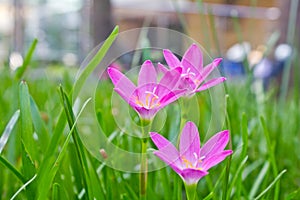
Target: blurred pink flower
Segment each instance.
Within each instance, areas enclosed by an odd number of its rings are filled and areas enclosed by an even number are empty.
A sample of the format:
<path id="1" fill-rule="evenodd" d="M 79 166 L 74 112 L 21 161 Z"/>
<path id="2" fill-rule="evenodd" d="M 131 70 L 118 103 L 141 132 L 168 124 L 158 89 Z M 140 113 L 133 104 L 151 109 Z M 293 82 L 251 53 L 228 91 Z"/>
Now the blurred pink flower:
<path id="1" fill-rule="evenodd" d="M 178 87 L 180 89 L 187 89 L 186 94 L 187 96 L 192 95 L 197 92 L 205 90 L 216 85 L 225 81 L 227 79 L 224 77 L 220 77 L 212 79 L 202 84 L 203 82 L 210 74 L 220 63 L 222 60 L 222 58 L 217 58 L 213 60 L 214 61 L 203 68 L 203 57 L 202 53 L 200 49 L 196 44 L 192 44 L 183 56 L 181 62 L 170 50 L 166 49 L 163 50 L 164 57 L 166 61 L 168 66 L 172 69 L 178 67 L 182 68 L 181 78 Z M 163 65 L 159 63 L 159 67 L 165 74 L 169 69 Z"/>
<path id="2" fill-rule="evenodd" d="M 123 74 L 118 70 L 114 68 L 107 68 L 108 74 L 113 83 L 115 87 L 114 90 L 136 111 L 140 116 L 143 119 L 151 120 L 159 110 L 163 108 L 167 105 L 177 100 L 180 96 L 184 94 L 185 90 L 173 90 L 179 81 L 182 70 L 180 67 L 175 67 L 164 74 L 164 75 L 158 83 L 157 80 L 157 74 L 155 69 L 151 61 L 148 60 L 143 63 L 139 73 L 138 79 L 138 83 L 137 87 Z"/>
<path id="3" fill-rule="evenodd" d="M 157 133 L 151 131 L 150 135 L 152 140 L 159 150 L 153 153 L 170 166 L 183 180 L 187 185 L 191 185 L 195 184 L 204 176 L 208 174 L 208 170 L 222 161 L 229 155 L 232 154 L 232 150 L 224 150 L 229 140 L 229 131 L 227 130 L 220 132 L 215 135 L 208 141 L 204 144 L 202 148 L 200 146 L 200 139 L 198 131 L 196 125 L 192 122 L 187 122 L 184 127 L 180 139 L 179 152 L 174 145 L 162 136 Z"/>

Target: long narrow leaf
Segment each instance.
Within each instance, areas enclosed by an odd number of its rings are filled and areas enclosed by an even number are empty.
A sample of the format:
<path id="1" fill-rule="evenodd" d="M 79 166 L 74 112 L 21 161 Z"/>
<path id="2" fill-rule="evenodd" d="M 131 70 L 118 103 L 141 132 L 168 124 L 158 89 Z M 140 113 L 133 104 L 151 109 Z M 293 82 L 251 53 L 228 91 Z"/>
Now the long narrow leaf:
<path id="1" fill-rule="evenodd" d="M 13 129 L 18 119 L 20 114 L 20 110 L 17 110 L 13 115 L 5 128 L 5 129 L 2 135 L 1 134 L 0 143 L 0 153 L 1 155 L 2 151 L 4 148 Z"/>
<path id="2" fill-rule="evenodd" d="M 89 98 L 83 105 L 75 120 L 73 125 L 70 130 L 65 140 L 60 152 L 57 157 L 53 161 L 50 169 L 47 169 L 47 174 L 43 173 L 43 175 L 39 180 L 40 185 L 39 183 L 38 193 L 39 191 L 38 198 L 36 199 L 44 200 L 42 199 L 46 199 L 48 193 L 51 187 L 51 184 L 59 168 L 61 161 L 65 154 L 67 150 L 67 147 L 71 138 L 72 133 L 74 130 L 77 123 L 78 119 L 86 106 L 90 100 Z"/>
<path id="3" fill-rule="evenodd" d="M 38 42 L 39 41 L 35 38 L 31 44 L 31 45 L 26 56 L 25 57 L 24 61 L 22 65 L 16 72 L 16 77 L 17 79 L 21 79 L 23 76 L 25 72 L 28 67 L 35 49 Z"/>
<path id="4" fill-rule="evenodd" d="M 31 114 L 30 103 L 30 97 L 28 87 L 26 82 L 22 81 L 19 88 L 19 95 L 21 122 L 21 138 L 26 149 L 29 155 L 33 161 L 37 161 L 37 155 L 36 144 L 33 137 L 33 126 Z"/>
<path id="5" fill-rule="evenodd" d="M 255 198 L 254 200 L 257 200 L 264 196 L 279 180 L 281 177 L 287 170 L 283 170 L 274 180 L 275 181 L 272 181 L 270 185 L 256 197 Z"/>
<path id="6" fill-rule="evenodd" d="M 105 41 L 99 50 L 93 58 L 88 64 L 85 69 L 84 69 L 75 83 L 73 89 L 73 97 L 77 97 L 84 83 L 88 77 L 94 70 L 102 60 L 112 44 L 115 40 L 118 34 L 119 28 L 120 27 L 116 26 L 110 35 Z"/>
<path id="7" fill-rule="evenodd" d="M 252 187 L 249 195 L 249 199 L 253 199 L 257 192 L 259 188 L 259 187 L 261 184 L 266 175 L 269 168 L 269 162 L 266 162 L 261 170 Z"/>

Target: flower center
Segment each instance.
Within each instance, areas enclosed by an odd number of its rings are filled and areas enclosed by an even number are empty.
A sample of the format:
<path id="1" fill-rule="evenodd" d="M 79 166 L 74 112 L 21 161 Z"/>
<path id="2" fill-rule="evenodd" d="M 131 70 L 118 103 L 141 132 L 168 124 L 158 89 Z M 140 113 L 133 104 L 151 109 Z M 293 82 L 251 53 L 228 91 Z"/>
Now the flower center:
<path id="1" fill-rule="evenodd" d="M 160 104 L 161 103 L 156 101 L 159 99 L 158 95 L 155 94 L 156 90 L 156 86 L 155 88 L 154 86 L 153 91 L 145 91 L 146 97 L 145 95 L 145 100 L 144 102 L 142 101 L 137 97 L 136 96 L 136 101 L 135 101 L 138 105 L 147 109 L 151 109 L 155 107 L 158 107 Z"/>
<path id="2" fill-rule="evenodd" d="M 196 153 L 194 152 L 193 154 L 195 158 L 195 162 L 193 163 L 184 156 L 181 156 L 181 159 L 183 163 L 184 163 L 186 168 L 190 168 L 199 170 L 203 170 L 203 168 L 201 167 L 197 167 L 198 163 L 202 163 L 204 158 L 206 157 L 204 156 L 203 156 L 199 158 L 198 157 Z"/>

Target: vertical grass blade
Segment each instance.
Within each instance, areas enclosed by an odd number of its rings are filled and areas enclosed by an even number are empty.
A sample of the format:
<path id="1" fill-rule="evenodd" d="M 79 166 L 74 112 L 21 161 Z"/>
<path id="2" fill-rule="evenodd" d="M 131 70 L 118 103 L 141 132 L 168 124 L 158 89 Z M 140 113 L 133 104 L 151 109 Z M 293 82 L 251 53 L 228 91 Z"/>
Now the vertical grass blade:
<path id="1" fill-rule="evenodd" d="M 296 31 L 295 31 L 297 26 L 297 22 L 298 8 L 299 0 L 291 0 L 290 3 L 290 10 L 288 24 L 287 39 L 287 43 L 293 46 Z M 287 95 L 288 91 L 288 87 L 290 76 L 290 72 L 292 61 L 293 56 L 290 56 L 284 66 L 282 81 L 280 91 L 280 102 L 283 103 Z"/>
<path id="2" fill-rule="evenodd" d="M 1 154 L 5 146 L 12 131 L 18 119 L 20 114 L 20 110 L 17 110 L 13 115 L 5 128 L 4 131 L 1 136 L 0 141 L 0 154 Z"/>
<path id="3" fill-rule="evenodd" d="M 86 106 L 90 99 L 88 99 L 83 105 L 81 109 L 78 114 L 77 118 L 76 118 L 72 127 L 71 127 L 69 132 L 58 155 L 57 158 L 53 158 L 53 156 L 50 157 L 51 160 L 52 161 L 44 165 L 43 171 L 39 170 L 39 175 L 38 184 L 39 182 L 38 191 L 38 195 L 37 199 L 42 200 L 47 198 L 47 195 L 51 187 L 51 184 L 56 174 L 62 160 L 67 151 L 67 147 L 71 138 L 72 133 L 74 130 L 77 123 L 78 119 Z"/>
<path id="4" fill-rule="evenodd" d="M 77 129 L 76 126 L 72 132 L 72 137 L 74 141 L 76 149 L 76 152 L 80 162 L 81 168 L 82 166 L 82 171 L 84 174 L 83 179 L 86 191 L 87 198 L 91 200 L 93 199 L 93 188 L 90 180 L 91 176 L 89 172 L 89 168 L 88 163 L 86 156 L 85 149 L 81 140 Z M 60 93 L 63 103 L 64 108 L 67 118 L 67 119 L 70 129 L 73 127 L 75 122 L 74 115 L 70 102 L 67 95 L 64 91 L 62 87 L 60 87 Z"/>
<path id="5" fill-rule="evenodd" d="M 46 128 L 45 124 L 41 117 L 39 110 L 33 98 L 30 95 L 30 105 L 32 117 L 33 125 L 38 136 L 38 140 L 40 144 L 41 147 L 46 147 L 48 146 L 49 138 L 48 132 Z"/>
<path id="6" fill-rule="evenodd" d="M 30 103 L 30 97 L 28 87 L 26 82 L 22 81 L 19 88 L 19 96 L 21 123 L 21 138 L 23 142 L 25 148 L 29 155 L 32 160 L 33 161 L 37 161 L 37 157 L 36 142 L 34 141 L 33 134 L 33 126 L 31 114 Z"/>

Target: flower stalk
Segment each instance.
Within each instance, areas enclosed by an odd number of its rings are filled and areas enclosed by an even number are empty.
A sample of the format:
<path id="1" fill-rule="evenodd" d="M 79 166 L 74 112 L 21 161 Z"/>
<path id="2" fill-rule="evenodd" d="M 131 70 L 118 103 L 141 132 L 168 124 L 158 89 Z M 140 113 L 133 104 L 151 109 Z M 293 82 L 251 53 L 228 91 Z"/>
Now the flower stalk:
<path id="1" fill-rule="evenodd" d="M 147 173 L 148 169 L 147 156 L 147 144 L 148 142 L 147 135 L 149 131 L 148 130 L 150 129 L 152 120 L 148 120 L 144 119 L 141 118 L 141 127 L 142 131 L 141 146 L 141 165 L 140 172 L 140 198 L 142 199 L 146 199 L 147 187 Z"/>
<path id="2" fill-rule="evenodd" d="M 195 200 L 196 196 L 197 184 L 190 184 L 192 185 L 185 184 L 185 188 L 187 199 L 188 200 Z"/>

